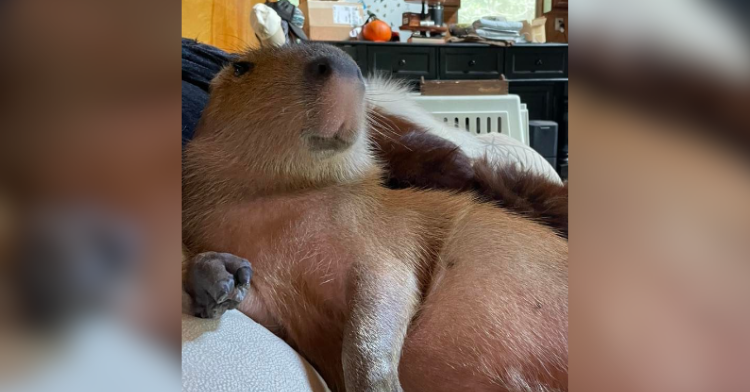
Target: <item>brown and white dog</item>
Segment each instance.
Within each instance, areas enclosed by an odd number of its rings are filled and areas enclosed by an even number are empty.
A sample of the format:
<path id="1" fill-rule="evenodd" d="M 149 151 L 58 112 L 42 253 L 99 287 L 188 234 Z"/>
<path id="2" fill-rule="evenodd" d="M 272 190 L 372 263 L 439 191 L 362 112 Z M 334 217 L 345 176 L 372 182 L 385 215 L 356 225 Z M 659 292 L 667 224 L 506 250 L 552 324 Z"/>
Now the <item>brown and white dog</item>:
<path id="1" fill-rule="evenodd" d="M 551 228 L 483 201 L 473 193 L 407 188 L 396 190 L 383 187 L 384 172 L 372 150 L 369 132 L 379 132 L 368 120 L 378 109 L 378 99 L 370 99 L 358 67 L 346 54 L 328 45 L 312 44 L 248 52 L 216 77 L 199 129 L 185 152 L 183 171 L 183 239 L 190 252 L 198 254 L 184 265 L 185 284 L 194 301 L 194 313 L 211 318 L 234 306 L 286 340 L 316 367 L 333 391 L 567 391 L 567 242 Z M 467 172 L 466 181 L 474 181 L 475 173 Z"/>

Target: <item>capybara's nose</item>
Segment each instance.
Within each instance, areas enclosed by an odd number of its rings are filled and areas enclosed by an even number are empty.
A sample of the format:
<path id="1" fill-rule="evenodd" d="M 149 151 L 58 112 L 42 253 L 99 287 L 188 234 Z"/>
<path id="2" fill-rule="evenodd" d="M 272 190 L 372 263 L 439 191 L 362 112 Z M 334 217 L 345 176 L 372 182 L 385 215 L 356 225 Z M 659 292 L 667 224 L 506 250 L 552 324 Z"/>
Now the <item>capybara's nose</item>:
<path id="1" fill-rule="evenodd" d="M 325 81 L 333 77 L 344 77 L 358 79 L 362 78 L 359 68 L 352 59 L 345 55 L 327 55 L 313 60 L 306 66 L 306 73 L 309 80 L 315 82 Z"/>

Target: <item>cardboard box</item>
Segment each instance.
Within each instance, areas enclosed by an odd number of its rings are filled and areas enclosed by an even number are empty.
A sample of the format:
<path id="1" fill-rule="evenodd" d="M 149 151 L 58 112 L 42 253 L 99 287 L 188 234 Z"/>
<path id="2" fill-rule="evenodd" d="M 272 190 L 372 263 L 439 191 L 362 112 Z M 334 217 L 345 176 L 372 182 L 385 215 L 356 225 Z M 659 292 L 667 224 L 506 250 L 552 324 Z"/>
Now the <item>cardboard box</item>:
<path id="1" fill-rule="evenodd" d="M 530 42 L 537 43 L 546 43 L 546 32 L 545 27 L 546 17 L 540 17 L 535 19 L 530 23 L 527 21 L 523 21 L 523 27 L 520 32 L 521 35 L 525 36 L 526 40 Z"/>
<path id="2" fill-rule="evenodd" d="M 425 81 L 423 76 L 420 85 L 421 96 L 440 96 L 495 95 L 507 95 L 509 90 L 508 82 L 502 75 L 502 79 L 494 80 L 433 80 Z"/>
<path id="3" fill-rule="evenodd" d="M 350 37 L 350 33 L 354 28 L 362 25 L 366 21 L 362 4 L 357 2 L 339 1 L 301 0 L 299 7 L 305 16 L 304 33 L 312 40 L 320 40 L 333 41 L 348 40 Z"/>

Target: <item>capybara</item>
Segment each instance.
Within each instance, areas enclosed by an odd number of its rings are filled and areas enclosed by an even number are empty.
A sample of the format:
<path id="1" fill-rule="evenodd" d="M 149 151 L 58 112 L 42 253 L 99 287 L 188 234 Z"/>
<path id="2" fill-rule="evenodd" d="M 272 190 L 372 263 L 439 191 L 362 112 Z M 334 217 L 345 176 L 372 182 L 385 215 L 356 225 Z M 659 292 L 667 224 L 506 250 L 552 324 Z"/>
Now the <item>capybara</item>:
<path id="1" fill-rule="evenodd" d="M 407 188 L 395 190 L 383 186 L 383 165 L 374 156 L 369 134 L 378 99 L 370 99 L 368 83 L 346 53 L 325 44 L 308 44 L 248 51 L 213 80 L 211 97 L 193 141 L 188 144 L 183 159 L 183 241 L 193 256 L 184 266 L 185 284 L 194 301 L 194 313 L 211 318 L 234 306 L 281 337 L 308 359 L 334 391 L 567 391 L 567 242 L 549 227 L 483 201 L 470 192 Z"/>

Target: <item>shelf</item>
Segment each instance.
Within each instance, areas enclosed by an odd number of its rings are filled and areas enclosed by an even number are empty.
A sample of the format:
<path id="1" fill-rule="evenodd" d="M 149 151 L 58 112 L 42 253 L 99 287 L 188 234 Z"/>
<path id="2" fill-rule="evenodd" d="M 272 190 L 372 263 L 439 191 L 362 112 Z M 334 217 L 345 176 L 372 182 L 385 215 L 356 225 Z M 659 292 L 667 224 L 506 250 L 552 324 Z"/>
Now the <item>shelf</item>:
<path id="1" fill-rule="evenodd" d="M 448 28 L 445 26 L 413 26 L 403 25 L 399 27 L 400 30 L 415 31 L 434 33 L 444 33 L 448 32 Z"/>

